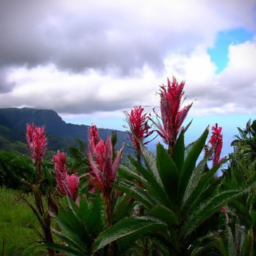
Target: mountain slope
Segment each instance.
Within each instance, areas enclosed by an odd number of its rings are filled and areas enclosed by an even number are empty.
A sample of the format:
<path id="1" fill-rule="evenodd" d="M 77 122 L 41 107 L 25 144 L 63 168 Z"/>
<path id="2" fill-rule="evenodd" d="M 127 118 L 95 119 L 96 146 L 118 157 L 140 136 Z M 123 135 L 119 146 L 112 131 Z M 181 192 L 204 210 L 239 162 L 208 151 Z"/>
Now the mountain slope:
<path id="1" fill-rule="evenodd" d="M 85 125 L 77 125 L 64 122 L 56 112 L 52 110 L 43 110 L 27 108 L 18 109 L 16 108 L 4 108 L 0 110 L 0 149 L 4 150 L 17 151 L 24 153 L 26 152 L 26 143 L 25 136 L 27 123 L 34 124 L 38 126 L 45 126 L 45 130 L 47 134 L 48 144 L 48 149 L 55 152 L 59 149 L 68 153 L 68 147 L 76 144 L 74 139 L 77 138 L 81 140 L 86 144 L 88 140 L 88 128 L 91 126 Z M 118 142 L 116 146 L 116 150 L 120 148 L 123 142 L 126 144 L 125 147 L 124 154 L 131 154 L 132 150 L 126 145 L 130 143 L 128 134 L 125 132 L 117 131 Z M 113 130 L 109 129 L 99 129 L 100 137 L 105 140 L 110 134 L 111 136 Z"/>

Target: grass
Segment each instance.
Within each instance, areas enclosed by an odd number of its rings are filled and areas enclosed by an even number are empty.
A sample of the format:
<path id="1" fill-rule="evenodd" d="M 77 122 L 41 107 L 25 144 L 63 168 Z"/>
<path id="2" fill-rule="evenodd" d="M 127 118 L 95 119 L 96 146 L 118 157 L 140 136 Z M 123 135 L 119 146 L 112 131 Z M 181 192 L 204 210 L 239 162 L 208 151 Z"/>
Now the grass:
<path id="1" fill-rule="evenodd" d="M 20 192 L 4 188 L 0 188 L 0 256 L 15 256 L 22 255 L 23 252 L 37 241 L 39 240 L 39 238 L 34 230 L 33 226 L 40 230 L 40 227 L 37 220 L 29 207 L 24 202 L 20 200 Z M 47 255 L 46 250 L 36 247 L 29 252 L 28 252 L 27 256 L 37 255 L 39 256 L 43 255 Z M 33 200 L 32 195 L 28 195 L 29 200 L 32 201 Z"/>

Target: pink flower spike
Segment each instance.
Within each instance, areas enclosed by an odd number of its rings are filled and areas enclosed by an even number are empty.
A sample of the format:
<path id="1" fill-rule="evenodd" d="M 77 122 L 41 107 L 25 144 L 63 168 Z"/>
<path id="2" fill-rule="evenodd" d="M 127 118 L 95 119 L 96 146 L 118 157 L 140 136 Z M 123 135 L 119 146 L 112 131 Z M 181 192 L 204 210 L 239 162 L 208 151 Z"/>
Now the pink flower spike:
<path id="1" fill-rule="evenodd" d="M 102 139 L 98 138 L 95 141 L 95 136 L 96 126 L 92 126 L 89 130 L 89 140 L 88 155 L 88 159 L 90 163 L 91 171 L 89 175 L 90 179 L 88 184 L 94 188 L 91 190 L 98 189 L 102 192 L 101 193 L 105 195 L 110 193 L 112 189 L 113 183 L 116 177 L 116 171 L 123 151 L 124 143 L 122 147 L 119 151 L 114 161 L 113 160 L 113 149 L 111 140 L 111 136 L 109 136 L 105 143 Z"/>
<path id="2" fill-rule="evenodd" d="M 38 174 L 39 180 L 41 177 L 41 162 L 47 149 L 47 142 L 44 127 L 36 127 L 36 125 L 33 125 L 27 124 L 27 130 L 26 134 L 27 146 L 30 153 L 31 158 L 37 167 L 38 169 Z"/>
<path id="3" fill-rule="evenodd" d="M 58 188 L 62 195 L 67 195 L 72 199 L 75 201 L 76 194 L 78 190 L 79 182 L 79 177 L 74 174 L 70 175 L 69 175 L 66 173 L 59 173 L 58 178 L 59 176 L 59 184 L 60 186 Z"/>
<path id="4" fill-rule="evenodd" d="M 94 125 L 93 124 L 89 130 L 89 132 L 88 136 L 90 139 L 89 138 L 90 147 L 94 149 L 95 145 L 96 146 L 100 139 L 99 137 L 99 133 L 97 127 Z"/>
<path id="5" fill-rule="evenodd" d="M 167 77 L 167 86 L 164 85 L 160 86 L 160 105 L 161 117 L 156 112 L 157 121 L 153 121 L 151 117 L 150 120 L 154 123 L 158 130 L 157 129 L 158 135 L 162 137 L 163 141 L 169 146 L 169 154 L 171 154 L 173 148 L 176 142 L 178 135 L 182 128 L 181 126 L 185 119 L 192 105 L 192 103 L 188 105 L 181 109 L 182 98 L 185 92 L 183 91 L 185 83 L 184 81 L 179 84 L 174 77 L 172 83 Z M 189 126 L 191 122 L 190 123 L 182 130 L 186 130 Z M 160 123 L 159 118 L 161 121 Z"/>
<path id="6" fill-rule="evenodd" d="M 63 172 L 67 172 L 66 167 L 66 154 L 63 152 L 61 152 L 58 150 L 56 155 L 53 156 L 54 168 L 56 172 L 58 171 Z"/>
<path id="7" fill-rule="evenodd" d="M 137 152 L 137 158 L 139 163 L 140 163 L 141 153 L 141 148 L 140 143 L 144 144 L 144 145 L 148 143 L 150 141 L 146 142 L 144 140 L 151 135 L 154 131 L 150 131 L 151 127 L 148 123 L 149 119 L 147 115 L 147 113 L 143 113 L 144 109 L 140 106 L 135 106 L 131 111 L 130 113 L 126 112 L 127 111 L 124 112 L 126 116 L 126 120 L 129 126 L 130 131 L 128 132 L 130 137 L 130 139 L 134 146 Z"/>
<path id="8" fill-rule="evenodd" d="M 74 174 L 73 174 L 69 176 L 67 176 L 67 177 L 69 185 L 70 192 L 70 196 L 74 201 L 75 199 L 76 193 L 77 193 L 80 180 L 79 177 Z"/>
<path id="9" fill-rule="evenodd" d="M 213 166 L 217 165 L 220 161 L 220 157 L 222 149 L 223 141 L 223 135 L 221 134 L 222 128 L 223 127 L 218 127 L 218 126 L 217 122 L 216 125 L 212 127 L 212 133 L 211 137 L 209 141 L 209 145 L 210 143 L 213 148 L 214 146 L 214 150 L 212 158 L 213 162 Z"/>
<path id="10" fill-rule="evenodd" d="M 78 190 L 80 180 L 79 177 L 74 174 L 70 175 L 67 174 L 66 159 L 66 155 L 65 153 L 58 150 L 57 155 L 53 156 L 54 168 L 56 175 L 56 179 L 57 187 L 59 191 L 63 196 L 67 195 L 74 200 L 76 199 L 76 195 Z"/>

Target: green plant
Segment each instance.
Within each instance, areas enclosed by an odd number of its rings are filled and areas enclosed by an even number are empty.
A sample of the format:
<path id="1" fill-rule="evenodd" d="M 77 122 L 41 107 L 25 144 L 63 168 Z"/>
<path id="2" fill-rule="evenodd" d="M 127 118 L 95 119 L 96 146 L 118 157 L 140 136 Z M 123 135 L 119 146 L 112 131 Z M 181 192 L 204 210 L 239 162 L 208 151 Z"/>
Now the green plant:
<path id="1" fill-rule="evenodd" d="M 250 164 L 250 163 L 255 165 L 256 157 L 256 120 L 254 120 L 251 124 L 251 120 L 249 120 L 246 125 L 245 129 L 238 128 L 239 135 L 234 136 L 237 138 L 230 145 L 234 147 L 234 154 L 235 158 L 239 159 L 239 160 L 244 162 L 244 164 Z"/>
<path id="2" fill-rule="evenodd" d="M 8 189 L 3 186 L 0 190 L 0 255 L 9 256 L 21 255 L 26 249 L 36 242 L 35 233 L 35 229 L 40 229 L 40 226 L 36 218 L 29 208 L 25 204 L 20 201 L 20 195 L 21 191 Z M 27 255 L 29 256 L 38 255 L 40 256 L 47 255 L 45 250 L 41 248 L 34 248 Z M 33 196 L 31 194 L 27 196 L 29 201 L 33 200 Z"/>
<path id="3" fill-rule="evenodd" d="M 78 207 L 73 200 L 71 200 L 66 196 L 68 204 L 62 204 L 59 208 L 58 216 L 55 216 L 57 225 L 59 230 L 53 229 L 53 232 L 59 237 L 62 242 L 61 244 L 45 243 L 44 246 L 57 250 L 68 253 L 68 255 L 75 255 L 79 256 L 92 255 L 92 246 L 96 238 L 106 225 L 104 215 L 104 207 L 102 197 L 98 194 L 94 199 L 90 200 L 82 198 Z M 101 253 L 97 254 L 101 256 Z"/>
<path id="4" fill-rule="evenodd" d="M 15 189 L 27 192 L 29 191 L 28 187 L 22 181 L 22 179 L 26 179 L 30 178 L 32 181 L 35 180 L 36 175 L 35 170 L 31 161 L 28 157 L 24 155 L 20 155 L 19 153 L 4 151 L 0 151 L 0 186 L 4 186 L 11 189 Z"/>
<path id="5" fill-rule="evenodd" d="M 47 141 L 45 136 L 44 127 L 37 127 L 34 125 L 27 124 L 27 131 L 26 136 L 28 149 L 30 153 L 30 157 L 36 171 L 36 181 L 34 182 L 30 180 L 28 181 L 24 181 L 30 188 L 33 194 L 34 198 L 33 202 L 29 201 L 26 196 L 22 196 L 22 199 L 28 206 L 32 211 L 36 217 L 40 225 L 41 230 L 40 231 L 36 229 L 38 236 L 40 240 L 37 242 L 42 243 L 42 242 L 46 243 L 53 243 L 53 238 L 51 230 L 51 218 L 50 214 L 56 214 L 58 209 L 52 198 L 50 186 L 46 187 L 47 191 L 46 193 L 47 207 L 44 203 L 44 198 L 42 193 L 41 186 L 45 179 L 51 181 L 53 180 L 48 168 L 45 173 L 42 164 L 44 155 L 47 149 Z M 56 252 L 49 248 L 48 251 L 49 256 L 55 256 Z"/>
<path id="6" fill-rule="evenodd" d="M 200 155 L 204 147 L 209 132 L 207 128 L 199 139 L 193 143 L 187 154 L 185 155 L 186 149 L 184 143 L 184 131 L 180 134 L 174 147 L 171 157 L 160 143 L 157 146 L 157 152 L 156 157 L 144 147 L 142 147 L 142 154 L 145 162 L 145 166 L 141 166 L 137 161 L 131 158 L 131 164 L 120 168 L 118 181 L 115 187 L 121 191 L 128 194 L 145 207 L 146 217 L 123 220 L 101 234 L 101 236 L 97 239 L 94 250 L 96 251 L 111 241 L 118 241 L 127 240 L 131 233 L 138 238 L 149 232 L 151 236 L 167 249 L 170 255 L 204 255 L 205 251 L 201 249 L 201 254 L 199 253 L 199 249 L 202 245 L 201 241 L 215 229 L 214 222 L 223 205 L 224 205 L 233 198 L 241 194 L 242 190 L 237 189 L 227 190 L 219 192 L 220 180 L 214 177 L 214 175 L 222 162 L 208 170 L 206 157 L 197 164 Z M 204 243 L 205 249 L 209 250 L 214 247 Z M 144 186 L 142 188 L 138 186 L 138 180 Z M 133 222 L 135 225 L 131 227 L 129 222 Z M 143 225 L 146 227 L 143 232 Z"/>

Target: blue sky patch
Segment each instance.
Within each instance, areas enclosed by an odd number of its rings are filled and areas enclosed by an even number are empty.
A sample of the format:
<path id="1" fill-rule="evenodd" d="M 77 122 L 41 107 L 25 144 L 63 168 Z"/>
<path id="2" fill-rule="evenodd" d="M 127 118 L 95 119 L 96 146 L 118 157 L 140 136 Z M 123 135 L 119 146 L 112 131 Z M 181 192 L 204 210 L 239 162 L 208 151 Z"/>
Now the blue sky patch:
<path id="1" fill-rule="evenodd" d="M 234 29 L 232 30 L 222 31 L 217 34 L 217 36 L 214 47 L 212 48 L 208 48 L 207 51 L 211 58 L 211 61 L 216 64 L 217 68 L 217 69 L 216 73 L 219 74 L 226 66 L 228 62 L 228 49 L 229 45 L 234 44 L 239 44 L 253 39 L 254 34 L 253 32 L 242 29 Z"/>

